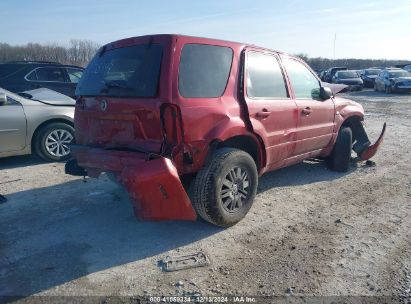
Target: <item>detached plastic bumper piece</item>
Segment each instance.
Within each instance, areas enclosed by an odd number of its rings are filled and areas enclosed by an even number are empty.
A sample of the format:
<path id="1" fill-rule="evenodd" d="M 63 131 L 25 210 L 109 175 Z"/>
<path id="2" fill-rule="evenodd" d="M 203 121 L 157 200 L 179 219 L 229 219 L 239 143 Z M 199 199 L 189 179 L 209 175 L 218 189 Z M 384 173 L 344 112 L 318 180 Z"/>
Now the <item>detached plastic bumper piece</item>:
<path id="1" fill-rule="evenodd" d="M 82 146 L 76 146 L 72 148 L 72 152 L 79 166 L 85 169 L 90 176 L 94 177 L 98 177 L 101 172 L 114 172 L 120 182 L 124 185 L 128 192 L 132 201 L 135 216 L 140 219 L 147 220 L 196 220 L 196 214 L 193 208 L 190 200 L 184 188 L 181 183 L 177 170 L 170 159 L 162 157 L 158 157 L 150 159 L 147 154 L 135 152 L 112 150 L 107 150 Z"/>
<path id="2" fill-rule="evenodd" d="M 377 152 L 383 140 L 385 134 L 386 128 L 386 123 L 384 123 L 382 131 L 379 137 L 376 142 L 372 145 L 370 145 L 363 151 L 359 154 L 359 158 L 364 161 L 364 160 L 368 160 L 374 156 Z"/>

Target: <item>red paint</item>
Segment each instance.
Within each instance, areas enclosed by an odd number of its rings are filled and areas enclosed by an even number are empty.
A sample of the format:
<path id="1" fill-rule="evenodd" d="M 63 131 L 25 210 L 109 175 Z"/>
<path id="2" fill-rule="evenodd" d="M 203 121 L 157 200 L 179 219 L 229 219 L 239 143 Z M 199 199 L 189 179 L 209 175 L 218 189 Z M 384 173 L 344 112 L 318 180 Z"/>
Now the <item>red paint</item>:
<path id="1" fill-rule="evenodd" d="M 142 162 L 140 165 L 125 167 L 121 174 L 121 179 L 129 193 L 133 201 L 134 212 L 137 218 L 148 220 L 167 220 L 171 219 L 192 220 L 196 220 L 196 214 L 186 193 L 181 183 L 176 169 L 172 164 L 171 160 L 166 158 L 161 157 L 153 160 Z"/>
<path id="2" fill-rule="evenodd" d="M 202 167 L 213 143 L 226 141 L 233 137 L 242 136 L 249 138 L 258 146 L 258 169 L 261 173 L 297 163 L 309 157 L 328 156 L 331 152 L 340 128 L 346 119 L 352 116 L 363 118 L 364 114 L 361 104 L 338 97 L 323 101 L 308 99 L 296 99 L 292 86 L 280 58 L 291 57 L 303 63 L 300 59 L 278 52 L 240 43 L 176 35 L 151 35 L 120 40 L 106 45 L 106 50 L 126 47 L 131 45 L 152 43 L 161 44 L 163 48 L 158 94 L 152 98 L 79 97 L 76 107 L 75 118 L 76 142 L 85 147 L 73 150 L 78 163 L 95 177 L 103 171 L 115 171 L 133 198 L 135 210 L 138 216 L 145 219 L 195 219 L 194 211 L 179 179 L 181 175 L 198 172 Z M 208 44 L 228 47 L 233 50 L 233 60 L 226 88 L 222 96 L 214 98 L 185 98 L 179 94 L 178 85 L 180 54 L 186 43 Z M 249 51 L 268 53 L 278 58 L 283 71 L 290 98 L 280 100 L 249 99 L 245 93 L 247 77 L 240 77 L 246 56 Z M 118 147 L 162 154 L 161 158 L 147 160 L 147 153 L 104 150 Z M 369 149 L 370 153 L 380 145 L 382 139 Z M 106 110 L 100 109 L 103 100 L 108 104 Z M 168 138 L 164 144 L 164 134 Z"/>
<path id="3" fill-rule="evenodd" d="M 386 123 L 384 123 L 382 131 L 379 137 L 375 143 L 367 148 L 366 150 L 362 152 L 360 157 L 361 157 L 362 160 L 367 160 L 373 157 L 376 153 L 383 140 L 386 128 Z"/>
<path id="4" fill-rule="evenodd" d="M 170 159 L 160 157 L 153 159 L 147 159 L 147 156 L 141 153 L 121 151 L 109 151 L 101 149 L 77 146 L 73 148 L 73 153 L 78 163 L 82 167 L 87 168 L 88 174 L 94 177 L 98 177 L 102 171 L 106 171 L 114 173 L 118 179 L 126 188 L 130 195 L 135 213 L 136 217 L 147 220 L 167 220 L 171 219 L 192 220 L 196 220 L 196 214 L 178 176 L 178 172 Z"/>

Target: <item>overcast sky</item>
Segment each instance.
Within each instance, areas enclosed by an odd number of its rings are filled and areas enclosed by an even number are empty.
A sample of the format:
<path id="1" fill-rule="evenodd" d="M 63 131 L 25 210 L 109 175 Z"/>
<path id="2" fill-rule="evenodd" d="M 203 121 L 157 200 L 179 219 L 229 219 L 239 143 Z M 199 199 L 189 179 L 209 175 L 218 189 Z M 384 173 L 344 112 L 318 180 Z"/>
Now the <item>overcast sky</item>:
<path id="1" fill-rule="evenodd" d="M 362 1 L 358 0 L 340 1 L 282 1 L 202 0 L 145 1 L 131 0 L 68 0 L 64 1 L 50 0 L 14 0 L 2 2 L 0 16 L 1 23 L 0 41 L 15 45 L 30 42 L 57 42 L 64 45 L 72 38 L 89 39 L 102 44 L 122 38 L 159 33 L 175 33 L 216 38 L 250 43 L 294 54 L 304 53 L 312 57 L 326 57 L 333 58 L 333 44 L 336 33 L 336 58 L 364 58 L 411 59 L 411 0 Z"/>

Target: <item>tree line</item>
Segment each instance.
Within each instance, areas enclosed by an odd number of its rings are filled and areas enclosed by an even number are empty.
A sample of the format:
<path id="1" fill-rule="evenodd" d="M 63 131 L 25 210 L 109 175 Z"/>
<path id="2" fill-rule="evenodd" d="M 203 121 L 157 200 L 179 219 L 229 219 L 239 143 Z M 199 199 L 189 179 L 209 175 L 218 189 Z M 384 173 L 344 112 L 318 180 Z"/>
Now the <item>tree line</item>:
<path id="1" fill-rule="evenodd" d="M 348 69 L 359 70 L 368 68 L 373 67 L 392 67 L 398 65 L 411 64 L 411 60 L 398 60 L 376 59 L 356 59 L 352 58 L 342 59 L 332 59 L 319 57 L 311 58 L 304 54 L 298 54 L 298 56 L 304 60 L 310 65 L 313 70 L 319 71 L 327 69 L 331 67 L 347 67 Z"/>
<path id="2" fill-rule="evenodd" d="M 42 44 L 36 43 L 28 43 L 24 45 L 13 46 L 6 43 L 0 43 L 0 62 L 19 61 L 48 61 L 81 66 L 85 67 L 94 55 L 100 46 L 100 45 L 90 40 L 71 39 L 66 47 L 55 43 Z"/>
<path id="3" fill-rule="evenodd" d="M 98 43 L 89 40 L 71 39 L 66 47 L 55 43 L 42 44 L 36 43 L 29 43 L 25 45 L 12 46 L 6 43 L 0 43 L 0 62 L 17 61 L 47 61 L 58 62 L 64 64 L 70 64 L 85 67 L 100 47 Z M 318 57 L 313 59 L 304 54 L 296 55 L 305 60 L 314 70 L 324 70 L 330 67 L 337 66 L 347 67 L 349 69 L 363 69 L 371 67 L 388 67 L 400 64 L 411 64 L 411 61 L 401 60 L 369 59 L 331 59 Z"/>

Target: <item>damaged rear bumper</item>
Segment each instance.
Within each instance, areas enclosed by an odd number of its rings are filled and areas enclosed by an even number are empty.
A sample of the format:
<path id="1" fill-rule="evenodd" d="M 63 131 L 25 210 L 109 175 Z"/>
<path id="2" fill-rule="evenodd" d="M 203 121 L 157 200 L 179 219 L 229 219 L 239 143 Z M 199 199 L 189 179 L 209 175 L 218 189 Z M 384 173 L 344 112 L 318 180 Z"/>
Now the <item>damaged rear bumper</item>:
<path id="1" fill-rule="evenodd" d="M 66 168 L 66 173 L 74 175 L 87 175 L 93 177 L 97 177 L 103 172 L 113 172 L 117 177 L 118 181 L 124 185 L 129 194 L 132 201 L 135 216 L 140 219 L 149 220 L 196 220 L 196 215 L 189 198 L 184 188 L 181 183 L 177 170 L 170 159 L 138 152 L 99 149 L 85 146 L 76 145 L 70 148 L 75 159 L 67 163 Z"/>

